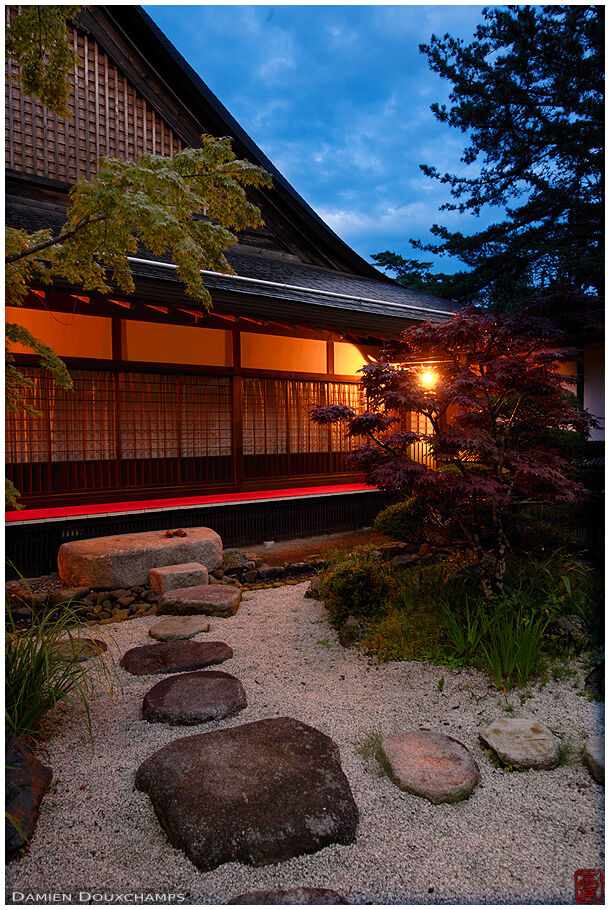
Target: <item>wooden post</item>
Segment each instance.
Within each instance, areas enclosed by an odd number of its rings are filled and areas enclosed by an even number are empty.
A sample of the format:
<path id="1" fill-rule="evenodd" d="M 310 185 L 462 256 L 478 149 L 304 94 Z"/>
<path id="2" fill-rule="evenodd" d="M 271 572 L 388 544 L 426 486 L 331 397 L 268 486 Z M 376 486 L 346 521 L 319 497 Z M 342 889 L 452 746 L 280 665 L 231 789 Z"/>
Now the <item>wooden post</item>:
<path id="1" fill-rule="evenodd" d="M 243 434 L 242 411 L 243 387 L 241 371 L 241 347 L 239 326 L 235 326 L 232 333 L 233 349 L 232 403 L 232 451 L 233 483 L 237 489 L 241 489 L 244 474 L 243 453 Z"/>

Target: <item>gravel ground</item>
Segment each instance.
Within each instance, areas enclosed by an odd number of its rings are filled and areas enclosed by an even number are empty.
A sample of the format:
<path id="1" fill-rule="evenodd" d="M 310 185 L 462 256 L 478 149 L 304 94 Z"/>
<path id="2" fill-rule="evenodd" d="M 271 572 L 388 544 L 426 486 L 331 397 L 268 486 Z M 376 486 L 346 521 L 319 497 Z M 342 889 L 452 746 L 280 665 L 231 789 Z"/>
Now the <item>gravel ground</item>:
<path id="1" fill-rule="evenodd" d="M 500 903 L 574 903 L 574 871 L 583 868 L 602 868 L 603 788 L 595 783 L 577 755 L 586 737 L 601 728 L 603 706 L 576 694 L 583 688 L 584 668 L 576 661 L 567 679 L 549 682 L 521 704 L 517 693 L 502 697 L 477 670 L 454 671 L 417 662 L 397 662 L 379 665 L 360 653 L 340 647 L 321 604 L 303 597 L 308 584 L 249 592 L 236 617 L 211 620 L 211 631 L 196 640 L 223 640 L 235 650 L 234 658 L 221 666 L 243 681 L 250 705 L 236 717 L 195 728 L 172 728 L 140 719 L 142 698 L 159 677 L 134 677 L 116 667 L 122 691 L 98 690 L 91 704 L 95 749 L 73 715 L 66 712 L 46 746 L 55 778 L 43 803 L 37 830 L 28 853 L 8 866 L 6 883 L 9 901 L 13 892 L 107 893 L 106 903 L 116 903 L 116 894 L 138 891 L 187 895 L 188 903 L 221 904 L 237 894 L 252 890 L 306 886 L 335 888 L 355 904 Z M 351 846 L 336 846 L 277 865 L 258 868 L 232 863 L 203 874 L 180 852 L 169 845 L 146 795 L 133 789 L 134 771 L 147 756 L 176 737 L 280 715 L 295 717 L 329 734 L 340 747 L 342 763 L 361 814 L 357 840 Z M 481 769 L 481 783 L 464 803 L 437 806 L 399 790 L 387 777 L 379 776 L 375 760 L 360 753 L 374 734 L 424 727 L 450 734 L 469 747 Z M 478 743 L 478 729 L 504 712 L 512 704 L 515 716 L 535 716 L 575 749 L 574 758 L 552 771 L 509 772 L 495 767 Z M 116 660 L 129 648 L 153 642 L 146 632 L 157 618 L 142 618 L 99 628 Z"/>

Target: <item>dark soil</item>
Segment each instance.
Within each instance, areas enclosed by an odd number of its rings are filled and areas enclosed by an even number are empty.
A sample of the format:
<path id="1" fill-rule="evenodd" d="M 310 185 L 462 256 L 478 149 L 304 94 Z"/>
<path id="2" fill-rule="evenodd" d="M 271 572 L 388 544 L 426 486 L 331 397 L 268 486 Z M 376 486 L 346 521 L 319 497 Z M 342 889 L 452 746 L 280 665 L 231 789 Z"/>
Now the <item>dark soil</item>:
<path id="1" fill-rule="evenodd" d="M 271 547 L 257 546 L 243 548 L 248 552 L 256 555 L 262 558 L 265 565 L 279 567 L 289 563 L 307 562 L 315 558 L 327 558 L 337 551 L 350 550 L 358 546 L 376 546 L 396 542 L 385 535 L 372 530 L 363 530 L 341 534 L 336 534 L 297 540 L 280 542 Z"/>

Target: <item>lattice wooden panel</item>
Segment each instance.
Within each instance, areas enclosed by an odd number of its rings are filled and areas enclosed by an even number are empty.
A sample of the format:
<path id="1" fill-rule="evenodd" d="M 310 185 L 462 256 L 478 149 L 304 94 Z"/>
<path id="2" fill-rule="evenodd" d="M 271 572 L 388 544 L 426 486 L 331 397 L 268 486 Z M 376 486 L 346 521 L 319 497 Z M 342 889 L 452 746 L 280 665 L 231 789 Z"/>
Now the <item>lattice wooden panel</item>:
<path id="1" fill-rule="evenodd" d="M 70 28 L 73 45 L 81 60 L 73 75 L 73 88 L 69 103 L 72 122 L 48 112 L 38 101 L 24 95 L 18 76 L 18 69 L 7 57 L 5 106 L 6 124 L 6 167 L 24 173 L 73 183 L 80 177 L 92 177 L 95 173 L 99 156 L 104 155 L 137 161 L 145 152 L 170 156 L 182 149 L 181 141 L 129 82 L 115 64 L 93 38 Z M 7 26 L 17 13 L 18 7 L 6 7 Z"/>

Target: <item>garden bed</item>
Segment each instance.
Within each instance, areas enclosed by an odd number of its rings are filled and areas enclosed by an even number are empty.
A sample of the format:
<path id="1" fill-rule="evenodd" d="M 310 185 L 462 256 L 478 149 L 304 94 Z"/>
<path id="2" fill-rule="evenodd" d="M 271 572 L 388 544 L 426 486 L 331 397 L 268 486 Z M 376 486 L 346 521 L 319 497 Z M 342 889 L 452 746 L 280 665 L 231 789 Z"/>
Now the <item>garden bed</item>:
<path id="1" fill-rule="evenodd" d="M 378 663 L 359 651 L 340 647 L 323 604 L 303 597 L 308 583 L 248 592 L 237 615 L 212 622 L 212 629 L 198 640 L 222 638 L 235 652 L 222 668 L 241 679 L 249 706 L 237 716 L 195 728 L 168 727 L 141 720 L 142 698 L 158 677 L 137 678 L 118 668 L 118 660 L 129 648 L 151 643 L 147 630 L 157 619 L 146 616 L 95 630 L 106 638 L 122 689 L 113 695 L 102 687 L 91 701 L 93 751 L 85 727 L 66 709 L 46 744 L 47 760 L 55 772 L 30 849 L 7 867 L 7 898 L 15 891 L 115 893 L 148 891 L 186 895 L 187 903 L 225 903 L 235 895 L 263 888 L 331 887 L 354 903 L 573 903 L 575 870 L 602 867 L 603 789 L 592 779 L 579 754 L 586 737 L 602 729 L 602 706 L 583 695 L 586 667 L 580 658 L 567 663 L 563 677 L 503 696 L 484 673 L 474 669 L 453 670 L 418 661 Z M 182 736 L 279 716 L 292 716 L 330 735 L 340 747 L 342 764 L 361 814 L 356 843 L 328 847 L 318 853 L 260 869 L 233 862 L 201 874 L 182 852 L 170 846 L 145 794 L 134 790 L 134 775 L 141 762 L 164 744 Z M 454 736 L 470 750 L 480 768 L 481 782 L 466 802 L 437 805 L 399 790 L 381 771 L 372 753 L 380 733 L 425 728 Z M 496 766 L 479 744 L 480 728 L 500 716 L 535 717 L 560 737 L 562 760 L 555 770 L 514 772 Z"/>

